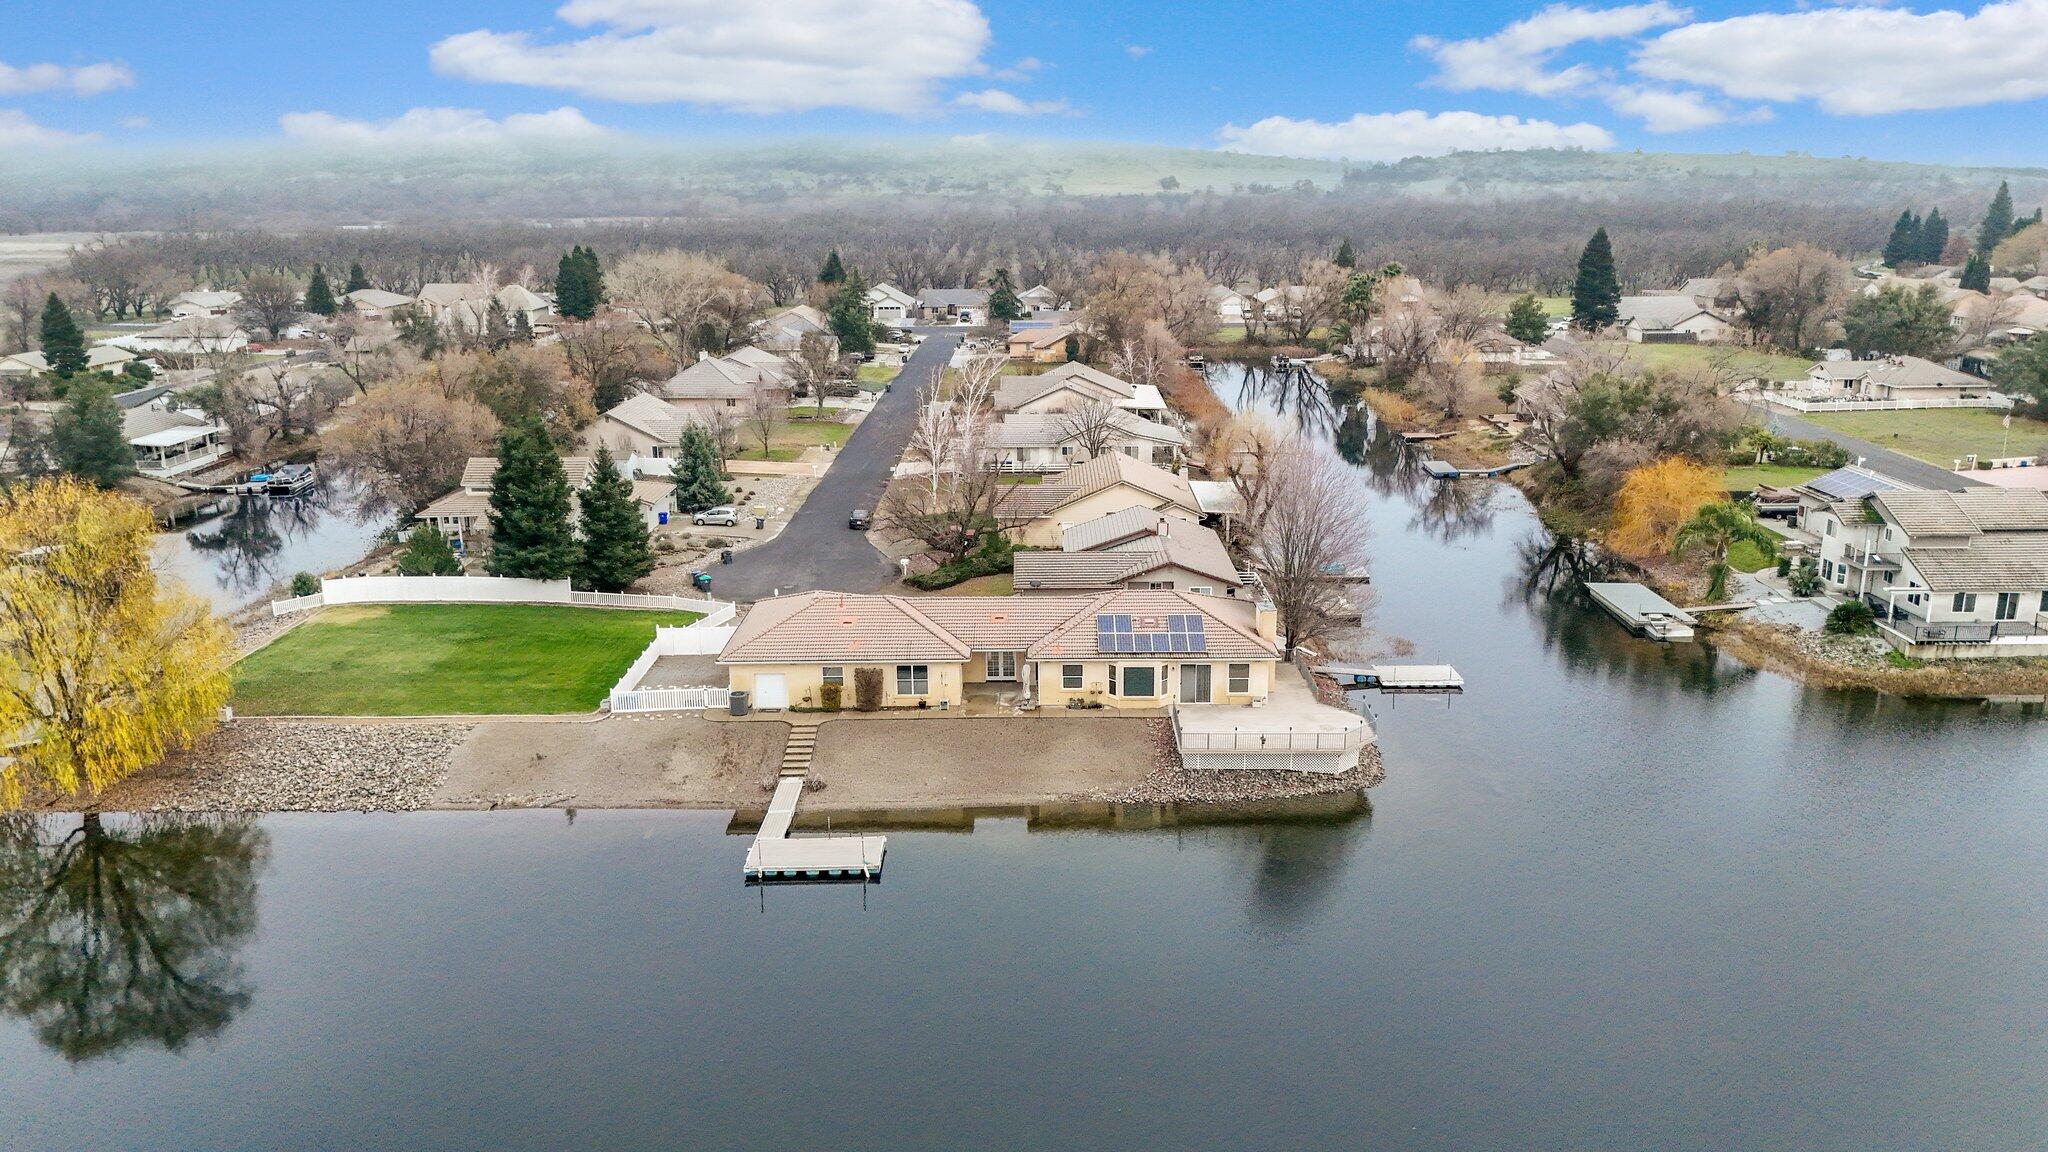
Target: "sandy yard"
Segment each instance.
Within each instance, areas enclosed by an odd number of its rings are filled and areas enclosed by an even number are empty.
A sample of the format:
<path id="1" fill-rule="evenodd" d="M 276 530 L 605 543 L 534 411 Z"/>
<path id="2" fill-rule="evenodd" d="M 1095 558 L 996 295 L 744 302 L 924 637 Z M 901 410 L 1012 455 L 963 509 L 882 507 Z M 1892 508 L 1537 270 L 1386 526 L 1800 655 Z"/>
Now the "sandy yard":
<path id="1" fill-rule="evenodd" d="M 761 806 L 780 762 L 788 726 L 778 723 L 715 724 L 690 713 L 658 713 L 588 722 L 501 722 L 480 724 L 450 759 L 445 779 L 430 807 L 553 805 L 600 808 Z"/>
<path id="2" fill-rule="evenodd" d="M 1154 719 L 1063 715 L 1057 717 L 886 719 L 843 719 L 828 721 L 819 728 L 812 775 L 825 783 L 809 802 L 813 807 L 903 807 L 1034 803 L 1135 785 L 1155 767 L 1159 752 Z"/>

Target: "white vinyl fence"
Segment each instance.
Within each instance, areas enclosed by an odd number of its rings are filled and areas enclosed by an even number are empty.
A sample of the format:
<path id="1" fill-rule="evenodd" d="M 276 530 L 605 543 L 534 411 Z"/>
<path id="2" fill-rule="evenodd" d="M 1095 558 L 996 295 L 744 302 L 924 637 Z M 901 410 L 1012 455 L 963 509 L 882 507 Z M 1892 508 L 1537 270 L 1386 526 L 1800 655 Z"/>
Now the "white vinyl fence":
<path id="1" fill-rule="evenodd" d="M 1766 394 L 1766 399 L 1771 403 L 1802 413 L 1822 412 L 1898 411 L 1968 408 L 1975 409 L 2010 410 L 2014 401 L 2001 395 L 1900 400 L 1870 400 L 1847 398 L 1810 398 L 1791 395 Z"/>
<path id="2" fill-rule="evenodd" d="M 610 698 L 611 711 L 615 714 L 681 710 L 714 710 L 726 708 L 731 700 L 731 692 L 728 688 L 708 687 L 648 689 L 613 694 Z"/>
<path id="3" fill-rule="evenodd" d="M 536 603 L 650 610 L 689 611 L 705 615 L 704 623 L 714 627 L 730 621 L 735 611 L 733 604 L 704 598 L 678 596 L 573 591 L 568 580 L 545 581 L 485 576 L 366 576 L 323 580 L 319 594 L 272 602 L 273 615 L 335 605 L 369 603 Z"/>
<path id="4" fill-rule="evenodd" d="M 607 699 L 613 714 L 655 711 L 716 708 L 726 707 L 731 695 L 728 689 L 708 686 L 694 687 L 642 689 L 638 686 L 658 660 L 666 656 L 717 654 L 736 629 L 732 625 L 711 623 L 711 616 L 684 627 L 657 627 L 655 638 L 614 686 Z M 731 619 L 732 611 L 728 604 L 725 619 Z"/>

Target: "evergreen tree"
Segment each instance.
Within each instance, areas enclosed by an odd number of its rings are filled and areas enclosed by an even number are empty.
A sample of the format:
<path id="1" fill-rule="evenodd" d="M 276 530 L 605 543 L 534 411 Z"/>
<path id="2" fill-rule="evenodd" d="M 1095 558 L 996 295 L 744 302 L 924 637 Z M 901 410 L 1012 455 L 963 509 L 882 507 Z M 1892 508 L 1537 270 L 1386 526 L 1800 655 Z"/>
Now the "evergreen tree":
<path id="1" fill-rule="evenodd" d="M 1549 317 L 1535 293 L 1524 293 L 1512 302 L 1507 314 L 1504 327 L 1508 335 L 1526 344 L 1534 345 L 1543 343 L 1548 337 Z"/>
<path id="2" fill-rule="evenodd" d="M 674 482 L 674 505 L 679 512 L 691 514 L 728 503 L 730 496 L 721 479 L 715 446 L 709 433 L 702 425 L 691 423 L 684 427 L 671 475 Z"/>
<path id="3" fill-rule="evenodd" d="M 594 249 L 584 247 L 581 251 L 580 261 L 583 272 L 583 280 L 593 315 L 607 300 L 604 284 L 604 276 L 601 261 Z"/>
<path id="4" fill-rule="evenodd" d="M 821 284 L 835 285 L 842 283 L 846 278 L 846 269 L 839 253 L 835 248 L 828 255 L 822 266 L 818 279 Z"/>
<path id="5" fill-rule="evenodd" d="M 1594 330 L 1612 325 L 1619 320 L 1618 305 L 1620 293 L 1610 240 L 1603 226 L 1594 233 L 1582 252 L 1572 293 L 1572 324 L 1584 330 Z"/>
<path id="6" fill-rule="evenodd" d="M 578 244 L 560 258 L 556 280 L 556 301 L 558 312 L 573 319 L 588 319 L 594 315 L 601 302 L 601 287 L 602 275 L 595 252 Z"/>
<path id="7" fill-rule="evenodd" d="M 845 279 L 829 298 L 827 307 L 828 319 L 843 354 L 873 353 L 875 344 L 871 309 L 866 299 L 867 286 L 857 267 L 846 270 Z"/>
<path id="8" fill-rule="evenodd" d="M 998 269 L 991 278 L 987 308 L 990 319 L 1006 324 L 1024 317 L 1025 310 L 1006 269 Z"/>
<path id="9" fill-rule="evenodd" d="M 1931 209 L 1921 226 L 1915 256 L 1919 262 L 1926 264 L 1938 263 L 1947 245 L 1950 231 L 1948 222 L 1937 209 Z"/>
<path id="10" fill-rule="evenodd" d="M 396 567 L 400 574 L 408 576 L 459 575 L 461 571 L 460 561 L 446 537 L 432 524 L 422 522 L 409 535 L 405 549 L 400 553 Z"/>
<path id="11" fill-rule="evenodd" d="M 58 295 L 53 292 L 48 295 L 40 322 L 41 349 L 52 373 L 63 380 L 87 369 L 87 356 L 84 338 L 69 309 Z"/>
<path id="12" fill-rule="evenodd" d="M 1070 332 L 1065 341 L 1064 348 L 1064 357 L 1067 362 L 1074 362 L 1081 359 L 1082 349 L 1079 333 Z"/>
<path id="13" fill-rule="evenodd" d="M 2048 333 L 2042 333 L 2008 346 L 2001 351 L 1992 368 L 1992 378 L 2004 392 L 2024 398 L 2036 413 L 2048 412 Z"/>
<path id="14" fill-rule="evenodd" d="M 2014 228 L 2014 208 L 2008 184 L 2002 181 L 1981 223 L 1976 242 L 1976 252 L 1987 257 L 1994 248 L 2011 234 Z"/>
<path id="15" fill-rule="evenodd" d="M 68 390 L 64 407 L 52 419 L 52 452 L 58 467 L 100 488 L 111 488 L 135 473 L 134 455 L 123 434 L 123 417 L 109 382 L 88 376 L 75 381 Z"/>
<path id="16" fill-rule="evenodd" d="M 1986 254 L 1980 252 L 1972 255 L 1962 269 L 1959 280 L 1959 287 L 1965 290 L 1988 293 L 1991 270 L 1989 259 Z"/>
<path id="17" fill-rule="evenodd" d="M 1356 263 L 1356 258 L 1352 243 L 1347 237 L 1340 244 L 1333 259 L 1333 263 L 1340 268 L 1348 270 L 1354 268 Z"/>
<path id="18" fill-rule="evenodd" d="M 1921 222 L 1909 208 L 1901 212 L 1884 247 L 1882 257 L 1885 265 L 1896 268 L 1911 262 L 1922 259 Z"/>
<path id="19" fill-rule="evenodd" d="M 548 580 L 568 578 L 577 563 L 578 547 L 570 522 L 571 493 L 560 458 L 541 420 L 530 418 L 504 430 L 498 440 L 498 465 L 492 479 L 490 498 L 491 553 L 485 569 L 492 575 Z"/>
<path id="20" fill-rule="evenodd" d="M 634 497 L 632 481 L 620 473 L 608 448 L 599 447 L 589 479 L 578 495 L 582 541 L 575 572 L 576 582 L 599 592 L 621 592 L 653 570 L 654 562 L 647 525 Z"/>
<path id="21" fill-rule="evenodd" d="M 306 311 L 312 314 L 322 316 L 332 316 L 337 310 L 337 302 L 321 266 L 316 264 L 313 269 L 304 297 L 303 304 Z"/>
<path id="22" fill-rule="evenodd" d="M 363 268 L 359 262 L 352 262 L 349 268 L 344 294 L 352 293 L 372 287 Z"/>

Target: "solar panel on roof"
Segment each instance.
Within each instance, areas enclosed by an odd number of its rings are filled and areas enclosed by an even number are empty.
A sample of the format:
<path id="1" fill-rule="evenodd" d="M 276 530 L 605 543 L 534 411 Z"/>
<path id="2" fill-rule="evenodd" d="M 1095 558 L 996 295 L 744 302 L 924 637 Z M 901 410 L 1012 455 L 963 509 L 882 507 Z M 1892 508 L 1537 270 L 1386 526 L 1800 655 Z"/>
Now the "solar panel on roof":
<path id="1" fill-rule="evenodd" d="M 1902 490 L 1902 486 L 1879 476 L 1844 468 L 1825 474 L 1807 483 L 1810 489 L 1832 499 L 1852 500 L 1882 492 Z"/>

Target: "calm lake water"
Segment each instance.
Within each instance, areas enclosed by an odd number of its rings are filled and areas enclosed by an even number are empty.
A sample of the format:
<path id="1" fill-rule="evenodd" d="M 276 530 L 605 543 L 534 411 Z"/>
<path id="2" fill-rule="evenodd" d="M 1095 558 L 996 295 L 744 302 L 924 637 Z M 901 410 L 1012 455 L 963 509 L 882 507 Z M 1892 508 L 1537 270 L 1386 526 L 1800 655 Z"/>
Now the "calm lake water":
<path id="1" fill-rule="evenodd" d="M 0 862 L 0 923 L 20 929 L 0 971 L 0 1145 L 33 1149 L 1124 1148 L 2038 1149 L 2048 1128 L 2048 735 L 2037 707 L 1919 704 L 1807 689 L 1690 647 L 1628 639 L 1569 588 L 1578 554 L 1552 546 L 1511 489 L 1422 483 L 1364 422 L 1335 412 L 1322 424 L 1361 466 L 1359 492 L 1376 513 L 1377 619 L 1425 660 L 1456 663 L 1471 687 L 1462 698 L 1372 700 L 1391 774 L 1366 810 L 1323 805 L 1286 820 L 1201 824 L 1231 815 L 1049 811 L 894 829 L 883 885 L 749 891 L 737 875 L 745 845 L 721 814 L 642 812 L 293 817 L 185 828 L 121 825 L 74 840 L 69 876 L 122 882 L 125 901 L 90 905 L 79 887 L 47 889 L 54 853 L 13 835 Z"/>
<path id="2" fill-rule="evenodd" d="M 229 511 L 158 535 L 155 547 L 159 572 L 180 579 L 191 591 L 209 600 L 218 612 L 231 612 L 270 597 L 276 586 L 302 571 L 318 573 L 350 564 L 367 554 L 389 518 L 361 513 L 362 494 L 352 479 L 325 468 L 316 486 L 300 496 L 282 499 L 223 497 Z"/>

